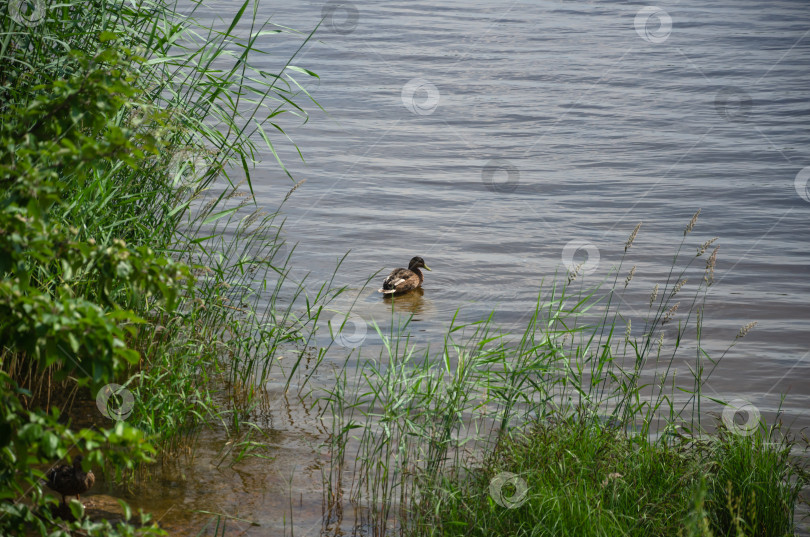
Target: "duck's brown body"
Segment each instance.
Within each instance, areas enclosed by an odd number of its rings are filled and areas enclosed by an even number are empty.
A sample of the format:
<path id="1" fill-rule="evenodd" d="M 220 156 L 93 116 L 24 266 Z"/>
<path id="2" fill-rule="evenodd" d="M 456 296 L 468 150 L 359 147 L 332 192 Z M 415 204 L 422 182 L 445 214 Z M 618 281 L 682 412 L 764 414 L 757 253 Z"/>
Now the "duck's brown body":
<path id="1" fill-rule="evenodd" d="M 419 268 L 424 268 L 429 271 L 432 270 L 425 265 L 424 260 L 420 257 L 413 257 L 410 262 L 408 269 L 402 268 L 398 268 L 391 272 L 384 281 L 382 287 L 379 292 L 385 294 L 403 293 L 417 288 L 421 286 L 424 280 L 423 274 Z"/>
<path id="2" fill-rule="evenodd" d="M 48 487 L 62 495 L 62 502 L 65 503 L 65 496 L 77 496 L 77 500 L 80 494 L 87 492 L 94 484 L 95 477 L 92 471 L 84 472 L 81 464 L 83 457 L 78 455 L 74 460 L 73 465 L 61 465 L 50 470 L 46 475 L 46 483 Z"/>

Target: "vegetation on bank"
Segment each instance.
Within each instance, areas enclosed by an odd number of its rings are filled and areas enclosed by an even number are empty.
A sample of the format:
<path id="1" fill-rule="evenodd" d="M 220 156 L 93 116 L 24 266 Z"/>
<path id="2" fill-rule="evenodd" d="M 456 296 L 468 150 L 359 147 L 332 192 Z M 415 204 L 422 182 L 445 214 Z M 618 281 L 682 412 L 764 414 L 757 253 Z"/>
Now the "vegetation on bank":
<path id="1" fill-rule="evenodd" d="M 283 244 L 273 214 L 264 214 L 252 203 L 250 173 L 258 142 L 272 147 L 276 136 L 286 136 L 277 119 L 284 112 L 307 117 L 297 100 L 310 99 L 298 79 L 316 75 L 287 61 L 276 73 L 254 67 L 257 41 L 282 33 L 283 28 L 257 22 L 252 1 L 237 4 L 233 21 L 220 29 L 202 26 L 169 1 L 94 0 L 77 2 L 3 2 L 0 47 L 0 374 L 0 535 L 18 534 L 25 528 L 46 536 L 54 529 L 56 496 L 41 483 L 48 468 L 83 453 L 86 466 L 112 481 L 131 479 L 138 466 L 175 449 L 192 445 L 200 424 L 222 423 L 240 453 L 252 445 L 243 439 L 246 424 L 241 412 L 255 404 L 253 391 L 235 389 L 245 372 L 244 361 L 270 362 L 277 346 L 303 341 L 327 294 L 311 297 L 303 314 L 276 307 L 273 299 L 258 308 L 259 290 L 271 280 L 278 282 L 274 296 L 286 281 L 286 257 L 275 255 Z M 158 533 L 157 527 L 84 521 L 58 524 L 91 535 Z M 75 400 L 98 398 L 100 411 L 91 425 L 73 426 L 68 412 Z"/>
<path id="2" fill-rule="evenodd" d="M 0 46 L 0 414 L 0 534 L 53 533 L 55 526 L 89 535 L 160 534 L 155 525 L 59 520 L 50 508 L 58 501 L 40 482 L 50 465 L 81 453 L 97 474 L 114 481 L 131 480 L 138 466 L 193 444 L 200 426 L 215 423 L 226 429 L 233 462 L 262 447 L 248 422 L 280 349 L 300 349 L 285 378 L 302 386 L 325 359 L 327 348 L 313 348 L 315 330 L 328 304 L 343 291 L 328 281 L 313 289 L 292 280 L 275 211 L 265 214 L 251 203 L 251 165 L 262 143 L 276 155 L 272 134 L 286 136 L 277 118 L 286 112 L 307 118 L 301 101 L 311 101 L 302 81 L 316 75 L 287 61 L 275 74 L 253 66 L 258 42 L 288 30 L 256 21 L 254 2 L 239 3 L 233 22 L 218 29 L 201 26 L 171 3 L 93 0 L 78 2 L 7 2 L 3 7 Z M 703 385 L 720 358 L 709 357 L 701 342 L 706 292 L 713 280 L 717 251 L 712 239 L 696 244 L 696 255 L 676 254 L 669 278 L 651 290 L 646 317 L 625 316 L 616 306 L 636 271 L 619 265 L 610 289 L 580 287 L 577 271 L 544 284 L 523 333 L 500 332 L 490 319 L 466 325 L 452 324 L 441 348 L 416 348 L 408 338 L 408 321 L 378 331 L 384 345 L 382 355 L 337 366 L 334 385 L 311 395 L 320 398 L 331 430 L 324 476 L 324 530 L 332 531 L 348 500 L 366 517 L 357 523 L 376 536 L 397 530 L 410 534 L 665 535 L 783 535 L 793 531 L 793 508 L 807 474 L 789 458 L 792 442 L 762 424 L 751 435 L 723 429 L 707 440 Z M 109 396 L 92 426 L 75 426 L 68 417 L 72 402 L 101 395 Z M 525 501 L 509 503 L 515 481 L 497 481 L 504 471 L 526 481 Z M 691 379 L 674 379 L 674 364 L 689 363 Z M 684 241 L 695 226 L 697 214 L 684 231 Z M 636 227 L 624 249 L 628 251 L 640 229 Z M 123 394 L 130 393 L 138 404 L 128 406 Z M 77 520 L 81 506 L 70 504 Z"/>

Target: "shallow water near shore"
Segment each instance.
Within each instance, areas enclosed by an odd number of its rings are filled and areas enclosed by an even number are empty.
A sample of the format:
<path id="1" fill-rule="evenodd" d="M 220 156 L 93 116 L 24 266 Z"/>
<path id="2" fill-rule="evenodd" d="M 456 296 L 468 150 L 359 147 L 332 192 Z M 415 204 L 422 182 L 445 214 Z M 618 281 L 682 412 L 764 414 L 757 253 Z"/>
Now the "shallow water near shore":
<path id="1" fill-rule="evenodd" d="M 320 85 L 306 87 L 328 113 L 313 108 L 307 125 L 285 124 L 307 161 L 301 164 L 290 146 L 278 150 L 296 180 L 306 179 L 283 207 L 286 240 L 297 245 L 292 260 L 295 274 L 309 273 L 313 286 L 329 278 L 339 258 L 350 251 L 336 278 L 350 289 L 334 313 L 352 304 L 357 320 L 352 343 L 373 356 L 380 345 L 372 324 L 388 327 L 393 314 L 414 317 L 411 327 L 416 344 L 439 343 L 457 310 L 462 321 L 479 320 L 494 310 L 497 327 L 522 331 L 541 289 L 573 263 L 585 262 L 586 284 L 600 282 L 620 260 L 627 237 L 639 220 L 644 223 L 623 265 L 621 280 L 633 264 L 637 271 L 623 305 L 626 315 L 642 324 L 651 287 L 665 279 L 685 225 L 698 208 L 703 210 L 682 254 L 690 258 L 699 244 L 718 235 L 718 263 L 705 314 L 705 344 L 712 351 L 722 351 L 748 321 L 759 323 L 715 370 L 704 393 L 726 400 L 745 398 L 772 420 L 784 392 L 783 421 L 795 431 L 810 425 L 810 236 L 809 144 L 810 11 L 803 2 L 664 2 L 646 26 L 637 19 L 643 6 L 577 2 L 447 3 L 409 2 L 351 2 L 331 15 L 321 2 L 263 3 L 259 17 L 307 32 L 328 14 L 315 40 L 309 42 L 293 63 L 319 73 Z M 232 516 L 228 534 L 259 535 L 283 531 L 292 515 L 296 535 L 318 535 L 321 530 L 320 447 L 325 435 L 307 405 L 282 403 L 278 398 L 265 426 L 277 448 L 265 459 L 251 458 L 233 468 L 215 465 L 223 441 L 216 431 L 203 433 L 197 455 L 155 480 L 155 487 L 127 500 L 154 514 L 175 534 L 197 535 L 214 512 Z M 390 301 L 375 293 L 383 276 L 418 254 L 430 265 L 422 292 Z M 292 186 L 268 151 L 252 178 L 258 204 L 274 209 Z M 267 40 L 267 69 L 273 72 L 297 43 Z M 202 21 L 235 9 L 234 5 L 223 1 L 197 13 Z M 336 344 L 330 354 L 337 361 L 347 349 Z"/>

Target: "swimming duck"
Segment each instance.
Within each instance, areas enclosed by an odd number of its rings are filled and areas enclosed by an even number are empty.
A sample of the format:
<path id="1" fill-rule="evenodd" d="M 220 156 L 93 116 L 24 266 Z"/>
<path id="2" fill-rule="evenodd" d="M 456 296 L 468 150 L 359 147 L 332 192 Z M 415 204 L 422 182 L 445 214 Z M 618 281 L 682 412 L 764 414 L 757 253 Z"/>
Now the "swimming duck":
<path id="1" fill-rule="evenodd" d="M 82 464 L 83 456 L 79 455 L 75 457 L 72 466 L 68 465 L 62 465 L 53 468 L 46 473 L 46 486 L 62 495 L 62 503 L 65 504 L 65 496 L 76 496 L 79 500 L 79 495 L 86 492 L 94 485 L 95 477 L 92 471 L 84 472 L 82 468 Z"/>
<path id="2" fill-rule="evenodd" d="M 402 268 L 398 268 L 392 271 L 384 281 L 382 287 L 379 291 L 384 294 L 390 294 L 406 292 L 419 287 L 422 285 L 424 278 L 422 272 L 418 269 L 423 268 L 429 271 L 431 270 L 425 263 L 423 259 L 417 256 L 410 260 L 408 269 Z"/>

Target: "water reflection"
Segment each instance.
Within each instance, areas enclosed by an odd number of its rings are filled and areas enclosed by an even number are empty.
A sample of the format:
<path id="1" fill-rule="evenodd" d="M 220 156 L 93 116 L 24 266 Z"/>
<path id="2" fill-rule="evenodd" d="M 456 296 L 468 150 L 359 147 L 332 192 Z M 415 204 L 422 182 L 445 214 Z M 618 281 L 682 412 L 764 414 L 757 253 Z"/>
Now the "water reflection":
<path id="1" fill-rule="evenodd" d="M 424 299 L 424 289 L 420 287 L 400 295 L 383 295 L 383 302 L 390 306 L 396 312 L 410 314 L 416 316 L 424 313 L 431 308 L 431 301 Z"/>

